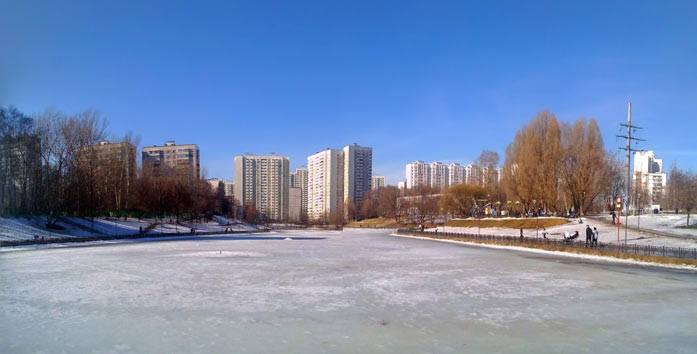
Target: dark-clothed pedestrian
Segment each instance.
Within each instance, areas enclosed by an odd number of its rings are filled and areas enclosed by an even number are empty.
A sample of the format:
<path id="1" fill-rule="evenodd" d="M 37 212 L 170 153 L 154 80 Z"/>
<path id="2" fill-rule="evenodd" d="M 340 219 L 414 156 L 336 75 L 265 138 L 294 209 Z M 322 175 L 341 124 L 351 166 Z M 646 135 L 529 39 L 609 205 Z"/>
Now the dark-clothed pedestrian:
<path id="1" fill-rule="evenodd" d="M 587 224 L 586 233 L 586 246 L 589 246 L 587 245 L 592 244 L 593 232 L 590 226 L 588 225 Z"/>
<path id="2" fill-rule="evenodd" d="M 523 232 L 523 228 L 520 228 L 520 237 L 523 238 L 524 237 Z"/>

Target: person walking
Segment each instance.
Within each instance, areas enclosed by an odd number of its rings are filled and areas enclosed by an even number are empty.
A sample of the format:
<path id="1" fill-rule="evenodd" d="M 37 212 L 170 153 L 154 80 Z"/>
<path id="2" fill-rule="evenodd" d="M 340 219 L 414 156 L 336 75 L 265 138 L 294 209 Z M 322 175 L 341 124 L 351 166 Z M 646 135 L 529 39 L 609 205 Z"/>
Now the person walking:
<path id="1" fill-rule="evenodd" d="M 524 237 L 523 232 L 523 228 L 520 228 L 520 238 L 523 238 Z"/>
<path id="2" fill-rule="evenodd" d="M 586 233 L 586 246 L 587 248 L 590 243 L 592 245 L 593 232 L 590 226 L 588 225 L 587 224 Z"/>
<path id="3" fill-rule="evenodd" d="M 546 239 L 547 233 L 546 228 L 543 228 L 542 233 L 543 238 Z"/>

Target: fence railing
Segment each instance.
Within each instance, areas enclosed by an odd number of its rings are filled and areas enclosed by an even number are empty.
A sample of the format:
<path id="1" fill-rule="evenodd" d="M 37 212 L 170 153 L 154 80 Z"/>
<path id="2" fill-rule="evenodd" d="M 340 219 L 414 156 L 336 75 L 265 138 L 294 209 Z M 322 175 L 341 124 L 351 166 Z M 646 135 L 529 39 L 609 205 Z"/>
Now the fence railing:
<path id="1" fill-rule="evenodd" d="M 688 248 L 659 246 L 628 244 L 606 243 L 588 244 L 583 240 L 569 240 L 535 237 L 524 237 L 478 234 L 449 232 L 421 231 L 419 229 L 407 228 L 397 229 L 397 233 L 410 235 L 421 236 L 449 237 L 467 240 L 493 241 L 523 244 L 535 244 L 552 245 L 567 248 L 593 248 L 605 251 L 619 253 L 666 257 L 688 259 L 697 259 L 697 248 Z"/>

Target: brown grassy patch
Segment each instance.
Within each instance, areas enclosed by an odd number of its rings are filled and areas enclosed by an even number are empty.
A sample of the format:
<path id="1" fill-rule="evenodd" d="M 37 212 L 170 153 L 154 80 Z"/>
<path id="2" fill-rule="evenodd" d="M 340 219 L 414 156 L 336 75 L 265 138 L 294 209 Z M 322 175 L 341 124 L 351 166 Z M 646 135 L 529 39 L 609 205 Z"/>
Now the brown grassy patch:
<path id="1" fill-rule="evenodd" d="M 476 227 L 487 228 L 491 227 L 521 229 L 520 228 L 526 229 L 547 228 L 562 225 L 570 222 L 566 219 L 558 218 L 527 218 L 523 219 L 457 219 L 446 222 L 445 226 L 460 227 Z"/>
<path id="2" fill-rule="evenodd" d="M 406 223 L 397 223 L 394 219 L 388 218 L 384 218 L 380 217 L 378 218 L 374 218 L 366 219 L 359 221 L 348 223 L 343 227 L 362 228 L 387 228 L 391 229 L 402 228 L 415 227 L 418 225 Z M 433 227 L 433 225 L 426 223 L 425 227 Z"/>
<path id="3" fill-rule="evenodd" d="M 458 237 L 427 235 L 415 234 L 414 236 L 431 238 L 436 239 L 444 239 L 462 242 L 469 242 L 483 244 L 489 244 L 505 246 L 509 246 L 524 247 L 528 248 L 579 254 L 593 255 L 648 262 L 664 264 L 679 265 L 688 265 L 697 266 L 697 260 L 693 259 L 677 258 L 626 253 L 610 251 L 597 248 L 579 248 L 548 244 L 535 244 L 521 243 L 509 241 L 481 240 L 457 238 Z"/>

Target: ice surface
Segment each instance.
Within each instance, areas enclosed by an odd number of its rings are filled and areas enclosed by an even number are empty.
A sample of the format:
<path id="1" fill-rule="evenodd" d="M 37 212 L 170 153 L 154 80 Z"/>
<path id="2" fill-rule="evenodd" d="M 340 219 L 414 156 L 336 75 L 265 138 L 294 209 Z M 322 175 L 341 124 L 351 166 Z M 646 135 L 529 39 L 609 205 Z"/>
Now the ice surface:
<path id="1" fill-rule="evenodd" d="M 0 345 L 3 353 L 43 352 L 252 353 L 429 353 L 498 352 L 693 353 L 697 343 L 697 305 L 693 299 L 697 289 L 696 272 L 657 269 L 458 245 L 388 236 L 388 231 L 353 230 L 344 232 L 304 231 L 279 232 L 253 239 L 226 240 L 217 238 L 152 242 L 111 243 L 100 246 L 58 248 L 0 253 Z M 325 238 L 305 241 L 298 236 Z"/>

